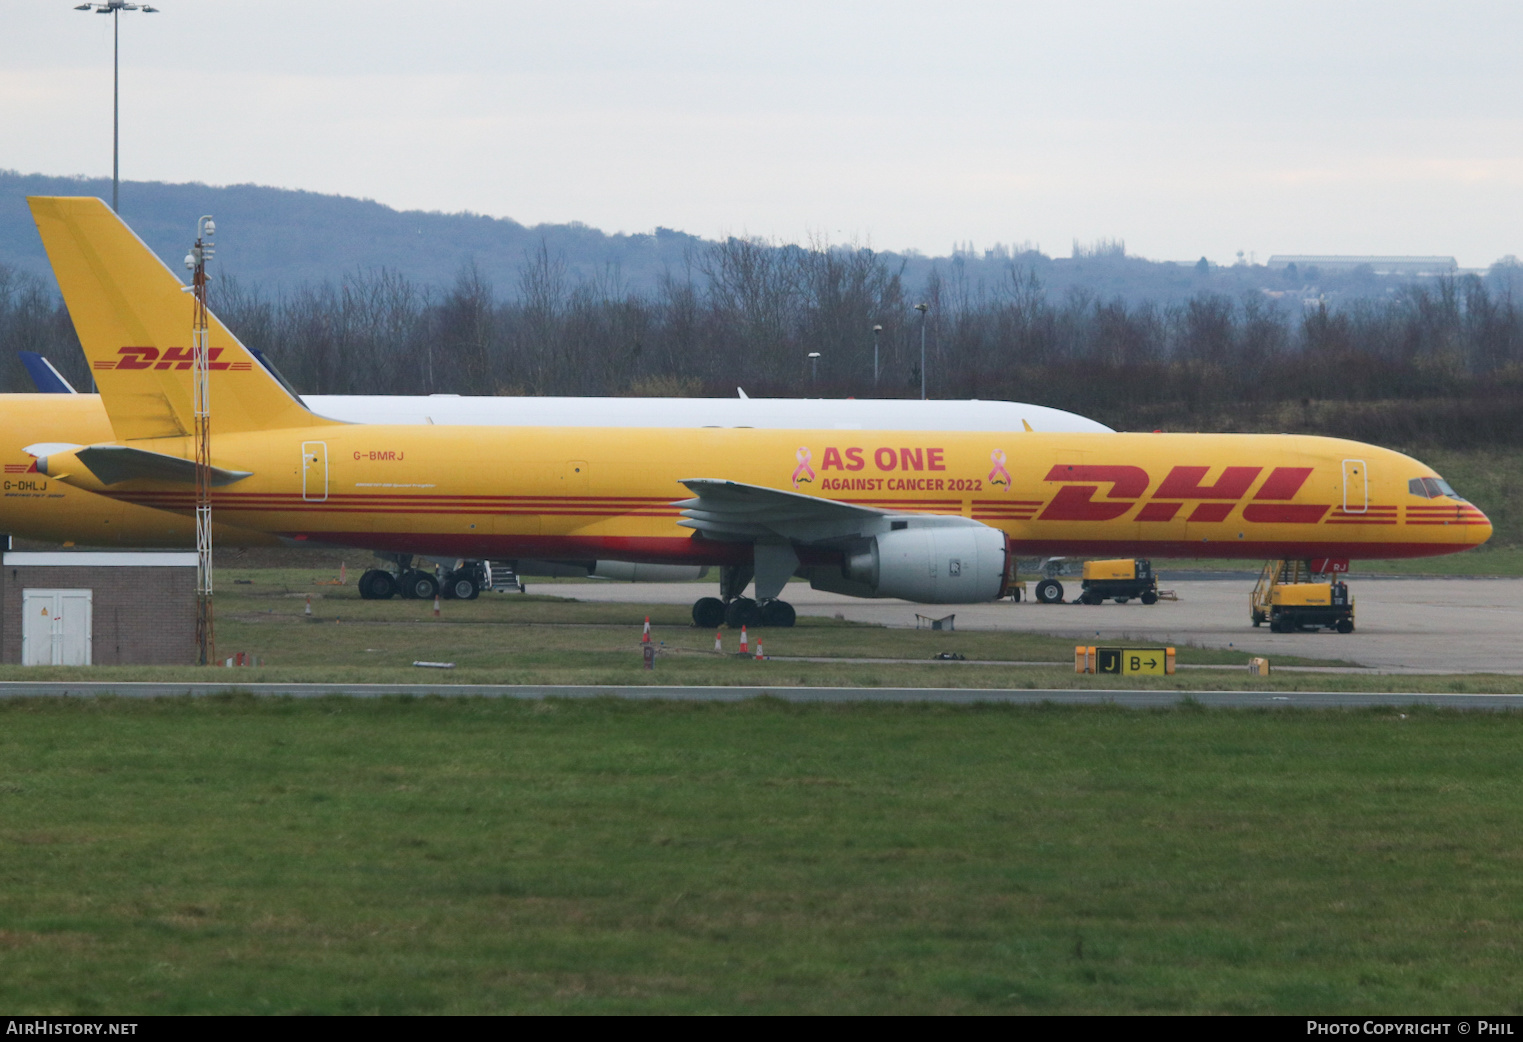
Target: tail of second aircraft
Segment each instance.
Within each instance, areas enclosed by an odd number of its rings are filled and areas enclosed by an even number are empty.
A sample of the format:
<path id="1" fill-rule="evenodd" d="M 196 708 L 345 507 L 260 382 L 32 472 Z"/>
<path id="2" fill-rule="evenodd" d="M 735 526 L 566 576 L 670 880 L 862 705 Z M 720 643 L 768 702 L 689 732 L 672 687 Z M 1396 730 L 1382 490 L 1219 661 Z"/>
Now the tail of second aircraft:
<path id="1" fill-rule="evenodd" d="M 30 207 L 118 440 L 187 436 L 193 429 L 191 366 L 193 299 L 181 282 L 101 200 L 87 197 L 31 197 Z M 210 393 L 214 433 L 311 426 L 333 422 L 314 416 L 213 315 L 209 321 Z"/>

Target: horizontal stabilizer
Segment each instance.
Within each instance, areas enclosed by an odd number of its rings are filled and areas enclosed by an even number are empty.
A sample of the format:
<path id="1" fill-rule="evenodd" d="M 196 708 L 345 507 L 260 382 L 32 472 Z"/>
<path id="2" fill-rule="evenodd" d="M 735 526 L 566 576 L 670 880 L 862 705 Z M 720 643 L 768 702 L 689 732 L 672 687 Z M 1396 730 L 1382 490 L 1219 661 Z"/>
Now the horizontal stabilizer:
<path id="1" fill-rule="evenodd" d="M 181 484 L 193 484 L 196 479 L 196 465 L 194 461 L 175 456 L 125 446 L 92 446 L 74 449 L 72 456 L 102 484 L 108 486 L 131 480 L 149 480 Z M 49 469 L 48 458 L 56 453 L 74 447 L 58 445 L 28 446 L 28 453 L 37 456 L 39 473 L 52 474 L 57 468 Z M 218 487 L 225 486 L 251 476 L 252 472 L 211 467 L 211 484 Z"/>

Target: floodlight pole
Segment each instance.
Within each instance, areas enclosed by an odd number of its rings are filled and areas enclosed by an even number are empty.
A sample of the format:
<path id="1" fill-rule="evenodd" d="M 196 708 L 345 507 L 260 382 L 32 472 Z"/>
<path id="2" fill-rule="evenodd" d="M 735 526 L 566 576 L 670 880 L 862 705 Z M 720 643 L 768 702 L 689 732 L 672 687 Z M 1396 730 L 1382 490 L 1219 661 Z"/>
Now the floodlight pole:
<path id="1" fill-rule="evenodd" d="M 881 324 L 877 324 L 873 325 L 874 343 L 874 388 L 878 387 L 879 379 L 879 341 L 882 328 Z"/>
<path id="2" fill-rule="evenodd" d="M 921 314 L 921 364 L 920 368 L 921 384 L 920 400 L 926 400 L 926 322 L 929 305 L 921 302 L 914 307 Z"/>
<path id="3" fill-rule="evenodd" d="M 215 224 L 210 215 L 199 218 L 195 243 L 185 260 L 193 276 L 192 372 L 195 460 L 195 524 L 197 548 L 197 605 L 196 634 L 199 666 L 215 662 L 212 539 L 209 379 L 209 326 L 206 263 L 214 255 Z"/>
<path id="4" fill-rule="evenodd" d="M 118 10 L 112 9 L 113 29 L 113 194 L 112 207 L 113 213 L 119 212 L 119 19 Z"/>
<path id="5" fill-rule="evenodd" d="M 122 11 L 140 10 L 144 13 L 158 13 L 158 9 L 146 4 L 129 3 L 124 0 L 104 0 L 104 2 L 84 3 L 77 6 L 75 10 L 106 14 L 111 14 L 113 21 L 113 186 L 112 211 L 118 213 L 119 193 L 119 15 Z"/>

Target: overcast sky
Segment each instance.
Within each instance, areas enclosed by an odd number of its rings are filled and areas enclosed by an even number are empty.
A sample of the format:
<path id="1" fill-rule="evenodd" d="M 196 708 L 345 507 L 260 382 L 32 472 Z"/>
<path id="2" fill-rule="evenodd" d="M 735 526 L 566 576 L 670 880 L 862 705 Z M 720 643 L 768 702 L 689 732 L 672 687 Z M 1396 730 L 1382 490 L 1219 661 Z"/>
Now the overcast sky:
<path id="1" fill-rule="evenodd" d="M 123 179 L 248 183 L 369 197 L 397 208 L 480 212 L 530 223 L 578 220 L 609 231 L 647 231 L 658 224 L 710 237 L 739 233 L 795 241 L 813 238 L 944 255 L 956 243 L 1029 242 L 1066 256 L 1074 239 L 1124 238 L 1129 252 L 1159 259 L 1232 260 L 1237 252 L 1451 254 L 1470 267 L 1523 251 L 1523 5 L 1509 2 L 1040 3 L 670 2 L 469 3 L 314 0 L 159 0 L 161 13 L 121 15 Z M 47 174 L 111 174 L 111 17 L 75 11 L 68 0 L 5 0 L 0 5 L 0 168 Z"/>

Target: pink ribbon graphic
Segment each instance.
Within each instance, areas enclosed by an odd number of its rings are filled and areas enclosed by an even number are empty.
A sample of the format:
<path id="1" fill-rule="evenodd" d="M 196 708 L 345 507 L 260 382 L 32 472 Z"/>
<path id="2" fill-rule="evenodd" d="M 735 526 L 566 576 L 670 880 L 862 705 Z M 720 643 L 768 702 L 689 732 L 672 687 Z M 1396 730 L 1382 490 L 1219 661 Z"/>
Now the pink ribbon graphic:
<path id="1" fill-rule="evenodd" d="M 815 478 L 815 473 L 809 464 L 812 457 L 810 450 L 806 447 L 800 447 L 795 454 L 799 465 L 793 473 L 792 478 L 793 487 L 797 490 L 800 482 L 812 482 Z"/>
<path id="2" fill-rule="evenodd" d="M 1014 485 L 1005 465 L 1007 458 L 1003 450 L 996 449 L 991 454 L 991 460 L 995 465 L 988 475 L 988 479 L 991 485 L 1003 484 L 1007 491 Z"/>

